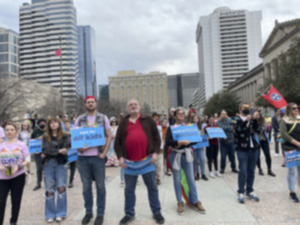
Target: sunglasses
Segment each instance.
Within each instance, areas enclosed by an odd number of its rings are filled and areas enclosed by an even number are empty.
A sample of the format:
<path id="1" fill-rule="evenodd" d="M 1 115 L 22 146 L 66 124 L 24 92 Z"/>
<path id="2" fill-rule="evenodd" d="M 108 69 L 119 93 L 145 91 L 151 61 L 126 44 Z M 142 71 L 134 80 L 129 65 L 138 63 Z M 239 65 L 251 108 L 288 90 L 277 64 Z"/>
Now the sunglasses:
<path id="1" fill-rule="evenodd" d="M 298 108 L 297 107 L 293 107 L 292 110 L 298 110 Z"/>

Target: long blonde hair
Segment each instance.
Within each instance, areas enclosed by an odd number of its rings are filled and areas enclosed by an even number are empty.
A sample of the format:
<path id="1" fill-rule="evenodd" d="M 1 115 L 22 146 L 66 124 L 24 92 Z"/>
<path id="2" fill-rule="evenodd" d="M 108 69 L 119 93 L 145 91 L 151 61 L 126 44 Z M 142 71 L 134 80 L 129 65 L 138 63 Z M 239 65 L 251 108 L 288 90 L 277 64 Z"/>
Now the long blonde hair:
<path id="1" fill-rule="evenodd" d="M 286 109 L 284 117 L 288 119 L 294 120 L 294 118 L 292 116 L 292 109 L 294 105 L 298 105 L 297 104 L 292 102 L 290 103 L 286 106 Z"/>
<path id="2" fill-rule="evenodd" d="M 47 127 L 45 133 L 45 137 L 48 142 L 52 141 L 51 140 L 51 138 L 53 134 L 53 132 L 50 126 L 51 123 L 54 122 L 58 122 L 59 124 L 59 126 L 57 130 L 57 139 L 61 139 L 63 137 L 64 133 L 60 120 L 56 118 L 50 118 L 47 123 Z"/>

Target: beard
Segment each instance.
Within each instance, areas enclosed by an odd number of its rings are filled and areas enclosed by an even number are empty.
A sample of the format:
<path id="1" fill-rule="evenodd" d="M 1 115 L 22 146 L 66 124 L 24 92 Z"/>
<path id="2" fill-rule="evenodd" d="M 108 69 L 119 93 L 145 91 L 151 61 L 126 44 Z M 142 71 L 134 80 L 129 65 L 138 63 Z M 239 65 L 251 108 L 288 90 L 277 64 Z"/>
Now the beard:
<path id="1" fill-rule="evenodd" d="M 87 108 L 85 109 L 89 112 L 94 112 L 96 109 L 96 107 L 92 108 L 85 107 Z"/>

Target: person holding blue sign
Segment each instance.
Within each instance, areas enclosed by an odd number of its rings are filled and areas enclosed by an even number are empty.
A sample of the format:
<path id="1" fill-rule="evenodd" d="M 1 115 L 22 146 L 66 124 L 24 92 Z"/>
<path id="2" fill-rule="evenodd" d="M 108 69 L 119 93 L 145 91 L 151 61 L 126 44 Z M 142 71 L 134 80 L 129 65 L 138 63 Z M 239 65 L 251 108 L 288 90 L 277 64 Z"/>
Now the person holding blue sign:
<path id="1" fill-rule="evenodd" d="M 286 165 L 288 169 L 287 179 L 288 181 L 288 185 L 290 192 L 290 199 L 295 202 L 300 202 L 295 192 L 295 178 L 297 172 L 297 175 L 299 187 L 300 187 L 300 160 L 296 158 L 298 160 L 294 161 L 293 159 L 289 160 L 289 153 L 293 152 L 297 154 L 300 154 L 300 122 L 299 111 L 296 103 L 289 103 L 286 108 L 285 114 L 280 123 L 280 128 L 281 136 L 284 140 L 283 147 L 286 157 Z"/>
<path id="2" fill-rule="evenodd" d="M 7 197 L 10 195 L 12 208 L 11 211 L 10 225 L 16 225 L 18 219 L 25 182 L 25 172 L 24 167 L 29 163 L 28 158 L 30 157 L 28 149 L 25 143 L 22 142 L 17 139 L 18 135 L 18 128 L 16 124 L 12 123 L 6 123 L 4 127 L 7 140 L 0 144 L 0 209 L 0 224 L 2 225 L 4 221 L 5 210 Z"/>
<path id="3" fill-rule="evenodd" d="M 173 174 L 173 178 L 175 193 L 177 201 L 177 213 L 181 215 L 184 211 L 184 205 L 182 197 L 182 189 L 181 185 L 182 179 L 182 170 L 184 171 L 186 182 L 188 185 L 189 192 L 188 192 L 185 200 L 190 203 L 192 207 L 200 213 L 205 213 L 205 210 L 202 205 L 198 198 L 198 195 L 194 178 L 194 160 L 191 147 L 193 143 L 188 140 L 175 140 L 170 126 L 167 131 L 166 142 L 167 146 L 171 147 L 171 153 L 169 157 L 169 161 L 172 169 Z M 173 126 L 179 126 L 184 125 L 184 111 L 182 108 L 178 108 L 174 111 L 175 125 Z"/>
<path id="4" fill-rule="evenodd" d="M 237 156 L 239 161 L 238 188 L 238 202 L 243 204 L 245 202 L 244 198 L 245 190 L 246 192 L 246 196 L 250 199 L 257 202 L 259 201 L 259 197 L 255 195 L 253 187 L 255 176 L 255 169 L 258 158 L 258 149 L 260 148 L 259 141 L 255 137 L 255 133 L 260 133 L 261 129 L 259 125 L 255 116 L 250 116 L 250 108 L 249 104 L 245 103 L 241 103 L 239 106 L 240 115 L 234 117 L 232 121 L 235 127 L 235 148 L 237 152 Z M 246 191 L 245 189 L 246 185 Z"/>
<path id="5" fill-rule="evenodd" d="M 93 216 L 93 201 L 92 182 L 94 179 L 96 184 L 97 202 L 96 201 L 97 209 L 97 216 L 94 222 L 94 225 L 99 225 L 103 224 L 104 218 L 105 206 L 106 200 L 105 177 L 105 161 L 106 155 L 110 146 L 112 138 L 111 133 L 109 121 L 106 115 L 101 113 L 97 112 L 97 104 L 95 96 L 87 96 L 84 101 L 86 112 L 78 117 L 74 125 L 75 129 L 80 127 L 81 128 L 96 128 L 103 127 L 105 136 L 101 136 L 103 141 L 104 145 L 100 144 L 101 139 L 98 146 L 92 147 L 87 146 L 87 147 L 78 149 L 79 153 L 78 155 L 77 166 L 81 179 L 83 187 L 84 207 L 85 205 L 86 214 L 82 220 L 82 224 L 88 224 Z"/>
<path id="6" fill-rule="evenodd" d="M 205 151 L 204 147 L 196 147 L 196 149 L 193 145 L 193 147 L 195 151 L 195 172 L 196 174 L 195 179 L 198 180 L 200 179 L 199 170 L 199 166 L 200 164 L 201 174 L 201 179 L 208 181 L 208 179 L 205 173 Z M 201 132 L 202 128 L 201 119 L 198 115 L 194 115 L 191 122 L 192 122 L 198 125 L 197 126 L 200 132 Z"/>
<path id="7" fill-rule="evenodd" d="M 235 151 L 234 144 L 234 132 L 233 127 L 229 119 L 226 111 L 222 110 L 220 115 L 220 119 L 217 122 L 217 126 L 223 129 L 226 134 L 227 138 L 225 139 L 220 139 L 221 162 L 221 169 L 220 173 L 222 174 L 225 172 L 226 164 L 226 159 L 227 155 L 228 155 L 230 163 L 231 163 L 231 168 L 233 173 L 238 173 L 237 169 L 236 168 Z"/>
<path id="8" fill-rule="evenodd" d="M 151 117 L 142 115 L 140 112 L 140 106 L 137 100 L 133 99 L 127 103 L 127 112 L 130 114 L 123 118 L 119 125 L 115 140 L 115 150 L 120 161 L 120 166 L 125 168 L 125 189 L 124 193 L 125 197 L 125 215 L 121 220 L 119 224 L 122 225 L 126 225 L 134 220 L 135 212 L 134 208 L 135 206 L 135 190 L 139 173 L 141 174 L 148 191 L 148 196 L 151 210 L 152 210 L 154 220 L 159 224 L 163 224 L 165 222 L 164 218 L 161 214 L 161 205 L 159 200 L 158 189 L 156 182 L 156 174 L 154 165 L 157 161 L 161 143 L 160 136 L 155 122 Z M 129 159 L 132 162 L 126 163 Z"/>
<path id="9" fill-rule="evenodd" d="M 218 170 L 218 159 L 219 145 L 218 138 L 209 138 L 209 145 L 210 146 L 206 147 L 206 152 L 207 160 L 209 171 L 210 172 L 209 175 L 211 178 L 215 178 L 215 176 L 219 177 L 223 177 L 222 176 Z M 208 124 L 204 129 L 205 133 L 207 133 L 207 130 L 208 128 L 217 127 L 215 124 L 215 117 L 209 115 Z M 212 163 L 214 163 L 215 173 L 215 174 L 213 173 L 212 168 Z"/>
<path id="10" fill-rule="evenodd" d="M 63 132 L 60 120 L 56 118 L 50 118 L 47 123 L 47 128 L 42 140 L 42 155 L 44 166 L 44 179 L 46 192 L 45 195 L 45 218 L 48 223 L 52 223 L 54 219 L 58 222 L 60 222 L 66 218 L 67 212 L 67 196 L 66 192 L 67 178 L 67 167 L 64 167 L 68 160 L 67 157 L 67 152 L 70 147 L 69 139 L 68 135 Z M 55 200 L 55 194 L 57 191 L 57 200 Z"/>

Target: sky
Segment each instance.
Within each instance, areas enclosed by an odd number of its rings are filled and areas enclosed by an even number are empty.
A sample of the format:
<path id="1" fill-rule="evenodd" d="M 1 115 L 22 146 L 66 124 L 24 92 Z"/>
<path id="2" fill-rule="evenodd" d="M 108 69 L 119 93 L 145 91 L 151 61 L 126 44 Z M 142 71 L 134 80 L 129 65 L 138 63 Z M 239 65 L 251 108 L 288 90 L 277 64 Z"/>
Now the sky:
<path id="1" fill-rule="evenodd" d="M 280 22 L 297 18 L 300 7 L 299 1 L 295 0 L 283 1 L 285 0 L 254 0 L 250 1 L 240 0 L 122 0 L 74 0 L 75 7 L 77 8 L 77 25 L 90 25 L 95 29 L 96 35 L 96 50 L 97 54 L 96 63 L 98 84 L 108 84 L 107 76 L 115 76 L 119 70 L 134 70 L 140 73 L 147 73 L 153 71 L 158 71 L 165 72 L 169 75 L 184 73 L 198 72 L 198 63 L 197 46 L 195 40 L 195 32 L 200 16 L 205 16 L 210 14 L 218 7 L 226 6 L 235 10 L 245 9 L 250 10 L 262 10 L 262 43 L 266 43 L 265 42 L 272 30 L 276 19 Z M 18 32 L 19 8 L 24 2 L 32 2 L 28 0 L 0 0 L 0 27 L 9 28 Z"/>

